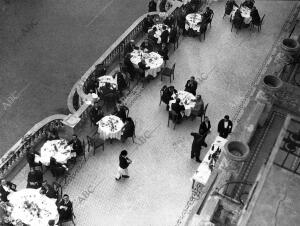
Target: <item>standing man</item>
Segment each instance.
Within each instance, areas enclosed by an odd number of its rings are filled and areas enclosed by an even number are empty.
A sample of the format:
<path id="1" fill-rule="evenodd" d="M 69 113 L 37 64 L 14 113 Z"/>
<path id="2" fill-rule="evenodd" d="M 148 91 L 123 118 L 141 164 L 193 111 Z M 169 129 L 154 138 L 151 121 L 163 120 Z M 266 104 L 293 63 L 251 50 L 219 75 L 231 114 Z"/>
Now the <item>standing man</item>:
<path id="1" fill-rule="evenodd" d="M 128 153 L 126 150 L 122 150 L 119 157 L 119 164 L 118 173 L 115 179 L 118 181 L 122 178 L 129 178 L 128 171 L 128 167 L 132 162 L 132 160 L 131 160 L 127 157 Z"/>
<path id="2" fill-rule="evenodd" d="M 148 5 L 148 12 L 156 12 L 157 4 L 154 0 L 150 0 L 150 1 Z"/>
<path id="3" fill-rule="evenodd" d="M 196 157 L 196 161 L 200 163 L 203 162 L 200 159 L 201 149 L 203 145 L 204 147 L 204 139 L 205 137 L 203 136 L 204 134 L 203 130 L 200 130 L 199 133 L 191 133 L 191 134 L 194 138 L 192 145 L 191 156 L 192 160 L 195 156 Z"/>
<path id="4" fill-rule="evenodd" d="M 66 194 L 64 194 L 62 200 L 59 201 L 57 205 L 58 207 L 59 218 L 59 222 L 60 224 L 65 221 L 73 218 L 73 207 L 72 203 L 69 199 L 69 196 Z"/>
<path id="5" fill-rule="evenodd" d="M 225 115 L 223 119 L 218 123 L 218 128 L 219 136 L 224 138 L 226 139 L 231 132 L 232 131 L 232 127 L 233 125 L 231 120 L 229 120 L 229 116 L 227 115 Z"/>
<path id="6" fill-rule="evenodd" d="M 201 130 L 202 130 L 204 134 L 203 143 L 206 148 L 207 146 L 207 142 L 206 144 L 205 139 L 208 134 L 209 132 L 210 134 L 211 125 L 210 121 L 207 115 L 206 117 L 205 115 L 204 120 L 200 125 L 199 132 L 199 134 Z"/>

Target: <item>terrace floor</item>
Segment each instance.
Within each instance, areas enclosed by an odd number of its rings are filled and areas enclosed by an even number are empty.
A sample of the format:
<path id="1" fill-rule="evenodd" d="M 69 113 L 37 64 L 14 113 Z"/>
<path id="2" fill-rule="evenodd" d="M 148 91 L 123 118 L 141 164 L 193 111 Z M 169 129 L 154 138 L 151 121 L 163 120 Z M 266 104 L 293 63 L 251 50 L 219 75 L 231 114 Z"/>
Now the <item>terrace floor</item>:
<path id="1" fill-rule="evenodd" d="M 130 110 L 130 116 L 136 121 L 136 145 L 129 140 L 125 144 L 115 141 L 112 145 L 107 142 L 104 153 L 99 149 L 94 157 L 91 153 L 86 162 L 78 163 L 64 188 L 64 192 L 69 194 L 74 204 L 77 225 L 84 226 L 167 226 L 176 225 L 178 218 L 187 213 L 184 209 L 191 194 L 191 176 L 199 164 L 189 158 L 192 139 L 189 132 L 198 131 L 200 120 L 182 122 L 174 131 L 172 127 L 167 127 L 167 113 L 164 105 L 159 106 L 159 90 L 165 84 L 170 84 L 166 78 L 162 83 L 158 77 L 143 88 L 139 86 L 134 89 L 126 100 Z M 276 43 L 281 36 L 287 37 L 285 26 L 295 12 L 296 3 L 288 1 L 257 1 L 256 5 L 261 15 L 266 14 L 265 22 L 260 33 L 243 30 L 238 33 L 230 32 L 231 25 L 228 18 L 223 20 L 224 3 L 213 3 L 212 8 L 216 13 L 211 27 L 207 33 L 206 40 L 201 42 L 197 38 L 185 37 L 180 40 L 179 48 L 171 54 L 169 66 L 176 62 L 175 79 L 172 83 L 178 90 L 183 89 L 186 81 L 193 74 L 199 82 L 198 91 L 202 96 L 205 102 L 209 104 L 207 112 L 212 124 L 212 132 L 207 138 L 208 144 L 214 140 L 218 121 L 227 113 L 236 122 L 244 99 L 248 96 L 256 81 L 261 76 Z M 129 168 L 130 180 L 116 182 L 114 178 L 117 170 L 119 152 L 126 148 L 133 163 Z M 20 189 L 25 187 L 28 169 L 26 166 L 14 179 Z M 92 133 L 87 124 L 85 131 Z M 205 154 L 205 149 L 201 155 Z"/>

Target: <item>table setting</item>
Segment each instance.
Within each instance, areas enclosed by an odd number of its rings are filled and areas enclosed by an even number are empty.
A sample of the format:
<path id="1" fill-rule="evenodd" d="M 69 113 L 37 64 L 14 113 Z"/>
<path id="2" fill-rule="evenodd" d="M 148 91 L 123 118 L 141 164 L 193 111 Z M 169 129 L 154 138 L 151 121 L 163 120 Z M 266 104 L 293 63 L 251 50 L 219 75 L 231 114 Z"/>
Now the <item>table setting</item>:
<path id="1" fill-rule="evenodd" d="M 67 140 L 63 139 L 60 139 L 56 140 L 46 141 L 44 145 L 41 147 L 40 151 L 40 155 L 35 155 L 35 162 L 39 162 L 43 164 L 44 165 L 49 166 L 50 162 L 50 158 L 53 157 L 57 162 L 62 164 L 66 164 L 69 159 L 76 156 L 76 152 L 72 153 L 71 151 L 73 150 L 72 146 L 67 145 Z"/>
<path id="2" fill-rule="evenodd" d="M 118 89 L 117 81 L 117 77 L 114 78 L 110 75 L 106 75 L 102 76 L 98 78 L 99 82 L 99 89 L 104 86 L 105 86 L 105 83 L 109 83 L 111 85 L 111 89 Z"/>
<path id="3" fill-rule="evenodd" d="M 161 35 L 163 31 L 162 27 L 165 26 L 166 26 L 166 30 L 169 32 L 171 31 L 170 27 L 164 24 L 160 23 L 159 24 L 153 25 L 151 29 L 148 30 L 148 33 L 154 29 L 152 28 L 156 27 L 157 30 L 156 31 L 154 35 L 154 37 L 158 39 L 157 43 L 160 44 L 161 42 Z"/>
<path id="4" fill-rule="evenodd" d="M 250 24 L 250 23 L 252 19 L 252 17 L 250 15 L 251 11 L 252 10 L 247 7 L 243 6 L 244 7 L 240 7 L 241 15 L 244 19 L 244 23 L 246 24 Z M 233 19 L 236 12 L 238 8 L 239 7 L 234 6 L 232 11 L 231 14 L 231 19 Z"/>
<path id="5" fill-rule="evenodd" d="M 26 188 L 28 189 L 23 189 L 19 191 L 9 194 L 8 198 L 9 202 L 6 206 L 7 217 L 5 217 L 6 221 L 12 223 L 10 224 L 16 225 L 20 222 L 27 225 L 32 226 L 47 226 L 49 220 L 55 220 L 56 224 L 58 222 L 59 216 L 55 202 L 56 202 L 56 199 L 51 199 L 44 195 L 40 194 L 40 189 L 32 189 Z"/>
<path id="6" fill-rule="evenodd" d="M 191 114 L 192 109 L 195 107 L 196 97 L 192 94 L 188 92 L 184 91 L 178 91 L 178 93 L 172 95 L 173 100 L 170 100 L 169 105 L 170 106 L 169 110 L 171 111 L 171 105 L 176 102 L 176 99 L 179 98 L 180 100 L 180 104 L 185 106 L 185 116 L 189 117 Z"/>
<path id="7" fill-rule="evenodd" d="M 138 68 L 138 63 L 140 63 L 142 58 L 144 58 L 146 63 L 146 66 L 151 68 L 147 70 L 145 72 L 145 77 L 149 76 L 147 75 L 153 75 L 151 76 L 156 77 L 162 66 L 164 62 L 162 56 L 159 54 L 155 52 L 152 52 L 148 53 L 141 50 L 134 50 L 131 54 L 131 61 L 136 68 Z"/>
<path id="8" fill-rule="evenodd" d="M 104 140 L 109 139 L 116 139 L 120 140 L 121 139 L 122 131 L 121 131 L 124 125 L 123 121 L 118 117 L 114 115 L 104 116 L 100 121 L 97 122 L 98 127 L 98 131 L 100 138 Z"/>
<path id="9" fill-rule="evenodd" d="M 192 14 L 188 14 L 186 17 L 185 29 L 187 30 L 191 29 L 195 31 L 200 32 L 200 25 L 197 25 L 202 21 L 202 17 L 201 14 L 197 13 L 190 13 Z"/>

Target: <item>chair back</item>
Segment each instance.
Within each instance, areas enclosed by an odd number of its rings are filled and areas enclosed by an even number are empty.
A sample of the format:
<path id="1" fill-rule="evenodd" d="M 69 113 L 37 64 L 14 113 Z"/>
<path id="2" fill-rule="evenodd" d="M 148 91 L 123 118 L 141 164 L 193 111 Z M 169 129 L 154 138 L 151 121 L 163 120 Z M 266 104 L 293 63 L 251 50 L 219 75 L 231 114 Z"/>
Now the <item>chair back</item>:
<path id="1" fill-rule="evenodd" d="M 265 14 L 264 14 L 260 21 L 260 24 L 261 26 L 265 17 Z"/>
<path id="2" fill-rule="evenodd" d="M 172 67 L 172 74 L 174 74 L 176 63 L 174 63 Z"/>
<path id="3" fill-rule="evenodd" d="M 176 121 L 178 119 L 178 115 L 174 110 L 170 110 L 172 111 L 169 111 L 169 119 L 173 119 L 171 120 Z"/>
<path id="4" fill-rule="evenodd" d="M 88 147 L 93 146 L 93 138 L 89 136 L 87 136 L 87 141 Z"/>
<path id="5" fill-rule="evenodd" d="M 62 186 L 58 183 L 54 181 L 52 185 L 54 190 L 55 190 L 56 193 L 57 191 L 58 197 L 59 200 L 61 198 L 63 193 Z"/>

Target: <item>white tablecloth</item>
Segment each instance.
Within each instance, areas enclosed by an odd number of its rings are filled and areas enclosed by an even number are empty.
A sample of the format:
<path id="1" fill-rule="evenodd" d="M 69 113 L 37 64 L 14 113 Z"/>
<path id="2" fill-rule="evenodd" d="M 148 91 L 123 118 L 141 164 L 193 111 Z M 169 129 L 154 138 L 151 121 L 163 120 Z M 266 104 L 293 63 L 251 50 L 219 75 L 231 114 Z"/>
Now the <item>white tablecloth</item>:
<path id="1" fill-rule="evenodd" d="M 196 13 L 190 13 L 192 14 L 188 14 L 186 17 L 185 29 L 187 30 L 189 29 L 193 29 L 195 31 L 199 32 L 200 30 L 200 25 L 197 25 L 198 23 L 202 21 L 202 16 L 200 14 Z"/>
<path id="2" fill-rule="evenodd" d="M 242 17 L 244 18 L 244 23 L 246 24 L 250 24 L 250 23 L 252 19 L 252 17 L 250 15 L 251 10 L 249 8 L 245 7 L 241 7 L 240 9 Z M 231 17 L 233 20 L 236 10 L 239 9 L 235 6 L 234 6 L 232 11 L 231 13 Z"/>
<path id="3" fill-rule="evenodd" d="M 163 31 L 162 27 L 165 26 L 166 26 L 166 29 L 170 32 L 171 30 L 167 25 L 163 24 L 158 24 L 154 25 L 151 29 L 148 30 L 149 33 L 152 29 L 153 31 L 153 29 L 155 26 L 157 30 L 156 31 L 154 35 L 154 37 L 158 39 L 157 43 L 159 43 L 157 44 L 161 43 L 161 35 Z"/>
<path id="4" fill-rule="evenodd" d="M 111 139 L 119 139 L 120 141 L 122 135 L 121 130 L 123 128 L 124 124 L 120 118 L 119 117 L 112 115 L 111 115 L 103 117 L 98 123 L 97 121 L 98 127 L 98 132 L 101 138 L 105 140 L 110 138 Z"/>
<path id="5" fill-rule="evenodd" d="M 98 78 L 99 80 L 99 88 L 103 87 L 104 85 L 105 87 L 105 83 L 110 83 L 112 87 L 116 89 L 118 88 L 117 83 L 117 75 L 114 79 L 111 75 L 104 75 L 106 76 L 102 76 Z"/>
<path id="6" fill-rule="evenodd" d="M 60 139 L 58 140 L 46 141 L 46 142 L 42 147 L 40 152 L 40 156 L 36 155 L 35 156 L 35 160 L 36 162 L 40 162 L 44 165 L 49 165 L 50 163 L 50 158 L 53 157 L 55 158 L 57 162 L 62 164 L 66 164 L 68 160 L 72 158 L 75 154 L 76 153 L 71 153 L 72 147 L 73 146 L 66 146 L 68 142 L 64 139 Z"/>
<path id="7" fill-rule="evenodd" d="M 176 98 L 178 98 L 181 100 L 181 104 L 183 104 L 185 108 L 185 115 L 190 117 L 191 111 L 195 106 L 195 102 L 191 101 L 196 99 L 194 95 L 188 92 L 184 91 L 178 91 L 177 97 L 175 95 L 171 96 L 175 99 L 173 101 L 172 99 L 169 103 L 170 108 L 169 109 L 171 112 L 171 105 L 176 102 Z"/>
<path id="8" fill-rule="evenodd" d="M 206 184 L 211 174 L 211 169 L 210 171 L 209 166 L 210 160 L 208 159 L 210 155 L 214 153 L 217 149 L 218 147 L 223 151 L 225 143 L 229 140 L 223 138 L 219 136 L 217 136 L 215 140 L 211 145 L 211 146 L 209 150 L 206 154 L 204 158 L 200 164 L 195 174 L 193 175 L 192 180 L 193 180 L 204 185 Z M 214 150 L 212 150 L 212 148 L 214 145 Z"/>
<path id="9" fill-rule="evenodd" d="M 24 189 L 19 191 L 11 193 L 8 197 L 9 202 L 13 207 L 8 207 L 8 211 L 14 225 L 19 221 L 20 221 L 31 226 L 47 226 L 49 220 L 54 220 L 58 222 L 59 215 L 57 210 L 56 201 L 55 199 L 51 199 L 39 193 L 40 189 Z"/>
<path id="10" fill-rule="evenodd" d="M 136 68 L 138 68 L 138 63 L 141 62 L 141 57 L 145 58 L 146 66 L 148 67 L 149 65 L 150 69 L 146 70 L 145 75 L 146 78 L 149 75 L 153 75 L 151 76 L 156 77 L 158 72 L 160 71 L 163 64 L 163 60 L 162 56 L 155 52 L 145 53 L 143 51 L 139 50 L 134 50 L 131 54 L 131 62 L 133 63 Z"/>

